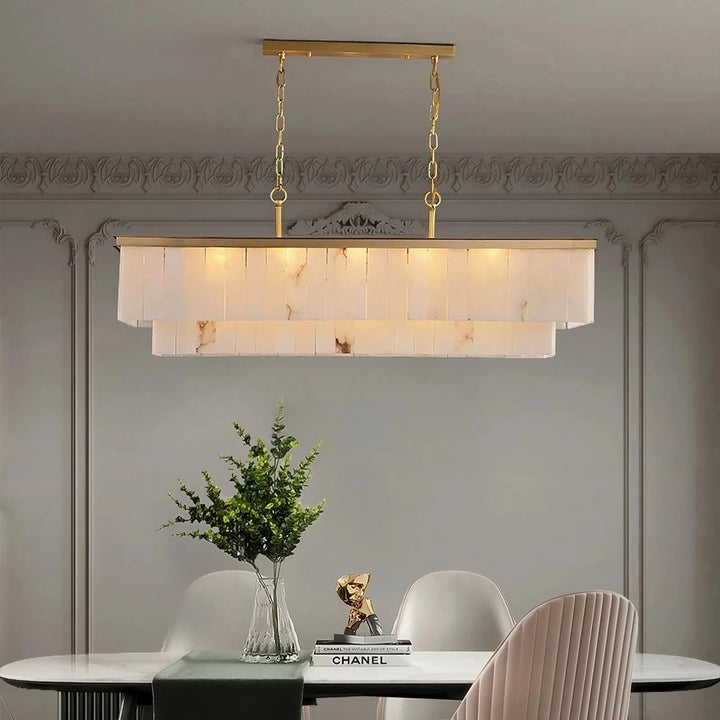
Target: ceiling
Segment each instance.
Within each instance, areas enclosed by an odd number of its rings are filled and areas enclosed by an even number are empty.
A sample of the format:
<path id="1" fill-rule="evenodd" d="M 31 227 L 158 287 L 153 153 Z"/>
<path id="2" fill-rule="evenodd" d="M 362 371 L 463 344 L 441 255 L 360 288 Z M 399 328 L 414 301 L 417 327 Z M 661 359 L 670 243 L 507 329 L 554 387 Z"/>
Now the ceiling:
<path id="1" fill-rule="evenodd" d="M 439 119 L 440 153 L 571 153 L 705 153 L 720 151 L 720 2 L 716 0 L 453 0 L 265 0 L 0 0 L 0 153 L 161 152 L 271 154 L 274 147 L 275 59 L 261 55 L 261 38 L 281 38 L 456 43 L 456 58 L 440 63 L 442 102 Z M 290 57 L 287 62 L 286 152 L 293 153 L 377 153 L 424 154 L 427 150 L 430 61 Z"/>

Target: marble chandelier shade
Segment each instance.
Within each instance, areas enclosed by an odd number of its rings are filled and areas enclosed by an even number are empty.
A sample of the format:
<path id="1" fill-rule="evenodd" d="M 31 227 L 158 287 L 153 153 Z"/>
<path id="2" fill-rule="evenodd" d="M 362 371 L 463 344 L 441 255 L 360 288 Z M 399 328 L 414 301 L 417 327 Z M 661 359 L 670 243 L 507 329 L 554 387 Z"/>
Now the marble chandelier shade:
<path id="1" fill-rule="evenodd" d="M 533 240 L 339 239 L 210 239 L 117 237 L 120 254 L 118 317 L 124 323 L 152 328 L 154 355 L 331 355 L 479 357 L 548 357 L 555 354 L 555 331 L 593 322 L 595 240 Z"/>

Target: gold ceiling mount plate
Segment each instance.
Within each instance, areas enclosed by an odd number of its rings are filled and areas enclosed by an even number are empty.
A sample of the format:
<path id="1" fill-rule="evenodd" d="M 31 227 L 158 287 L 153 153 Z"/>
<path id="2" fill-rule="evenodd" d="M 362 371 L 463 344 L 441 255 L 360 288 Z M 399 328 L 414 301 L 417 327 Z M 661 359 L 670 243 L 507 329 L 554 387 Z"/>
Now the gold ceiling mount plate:
<path id="1" fill-rule="evenodd" d="M 453 58 L 455 53 L 455 44 L 428 44 L 344 41 L 315 41 L 293 40 L 265 39 L 263 43 L 263 55 L 277 55 L 283 52 L 288 56 L 295 55 L 310 57 L 363 57 L 413 59 L 429 59 L 435 56 L 441 59 Z"/>

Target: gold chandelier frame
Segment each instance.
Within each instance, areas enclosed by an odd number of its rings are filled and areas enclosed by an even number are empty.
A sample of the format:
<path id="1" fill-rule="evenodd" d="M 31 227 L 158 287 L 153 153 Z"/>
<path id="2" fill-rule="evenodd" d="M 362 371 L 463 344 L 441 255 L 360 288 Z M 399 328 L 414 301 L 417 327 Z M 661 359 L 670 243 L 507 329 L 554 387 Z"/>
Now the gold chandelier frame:
<path id="1" fill-rule="evenodd" d="M 368 246 L 368 238 L 354 237 L 335 238 L 313 237 L 253 238 L 221 237 L 199 238 L 187 237 L 117 236 L 116 247 L 157 247 L 160 241 L 164 247 L 188 248 L 193 247 L 199 248 L 220 247 L 230 248 L 267 247 L 307 248 L 364 248 Z M 506 239 L 472 239 L 472 249 L 596 249 L 597 243 L 595 239 L 534 239 L 526 238 Z M 435 248 L 468 249 L 468 240 L 463 238 L 405 238 L 380 237 L 372 239 L 372 248 Z"/>

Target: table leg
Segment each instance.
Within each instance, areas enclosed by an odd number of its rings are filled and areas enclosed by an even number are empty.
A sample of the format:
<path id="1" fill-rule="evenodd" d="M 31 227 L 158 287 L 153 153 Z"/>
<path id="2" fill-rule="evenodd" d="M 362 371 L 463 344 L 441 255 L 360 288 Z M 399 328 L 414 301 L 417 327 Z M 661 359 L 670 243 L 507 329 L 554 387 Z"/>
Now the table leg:
<path id="1" fill-rule="evenodd" d="M 122 693 L 120 699 L 120 707 L 118 715 L 118 720 L 136 720 L 137 696 L 133 693 Z"/>
<path id="2" fill-rule="evenodd" d="M 136 710 L 138 703 L 137 693 L 128 693 L 89 691 L 63 691 L 59 693 L 58 714 L 58 720 L 136 720 Z"/>

